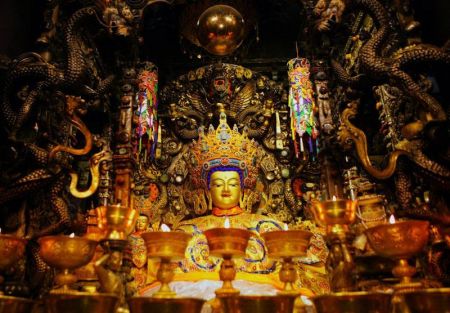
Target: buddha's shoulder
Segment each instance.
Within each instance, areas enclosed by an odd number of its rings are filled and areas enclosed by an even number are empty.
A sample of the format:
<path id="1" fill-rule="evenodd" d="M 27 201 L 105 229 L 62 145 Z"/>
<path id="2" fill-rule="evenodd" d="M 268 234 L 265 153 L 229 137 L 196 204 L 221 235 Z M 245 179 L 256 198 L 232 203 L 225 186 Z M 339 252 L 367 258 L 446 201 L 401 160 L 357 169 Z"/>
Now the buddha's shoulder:
<path id="1" fill-rule="evenodd" d="M 180 222 L 178 228 L 183 229 L 192 228 L 196 228 L 200 230 L 216 227 L 223 227 L 224 219 L 225 218 L 218 217 L 213 215 L 210 215 L 206 216 L 198 217 Z"/>
<path id="2" fill-rule="evenodd" d="M 266 231 L 278 229 L 283 229 L 283 223 L 267 216 L 259 214 L 255 214 L 244 212 L 234 216 L 230 216 L 231 223 L 232 227 L 243 227 L 256 229 L 258 231 L 263 229 Z M 208 215 L 187 220 L 183 221 L 179 224 L 179 228 L 183 230 L 192 229 L 203 230 L 216 227 L 223 227 L 225 221 L 225 217 L 220 217 L 212 215 Z"/>
<path id="3" fill-rule="evenodd" d="M 262 232 L 274 230 L 283 229 L 283 224 L 282 222 L 261 214 L 257 214 L 247 213 L 245 212 L 238 216 L 239 220 L 243 221 L 248 227 L 254 229 L 259 232 L 263 231 Z"/>

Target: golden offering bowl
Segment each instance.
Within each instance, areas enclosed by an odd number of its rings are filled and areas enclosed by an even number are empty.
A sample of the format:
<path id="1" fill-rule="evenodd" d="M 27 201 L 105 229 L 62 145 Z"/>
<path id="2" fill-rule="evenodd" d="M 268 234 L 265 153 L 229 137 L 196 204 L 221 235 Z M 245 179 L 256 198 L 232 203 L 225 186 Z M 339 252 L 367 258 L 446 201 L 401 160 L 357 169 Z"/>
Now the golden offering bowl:
<path id="1" fill-rule="evenodd" d="M 46 296 L 44 300 L 45 312 L 48 313 L 79 313 L 83 312 L 90 313 L 110 313 L 115 312 L 118 301 L 118 297 L 112 294 L 100 293 L 93 294 L 91 293 L 83 293 L 80 292 L 71 294 L 56 293 L 52 293 Z"/>
<path id="2" fill-rule="evenodd" d="M 184 258 L 187 245 L 189 241 L 192 237 L 192 235 L 183 232 L 173 231 L 166 232 L 160 231 L 153 232 L 147 232 L 140 235 L 144 240 L 146 244 L 147 251 L 148 257 L 153 258 L 161 258 L 180 259 Z"/>
<path id="3" fill-rule="evenodd" d="M 270 257 L 276 259 L 283 259 L 282 267 L 279 273 L 280 280 L 285 284 L 280 294 L 295 294 L 299 293 L 294 289 L 294 284 L 297 279 L 297 271 L 295 266 L 292 261 L 292 258 L 298 257 L 306 255 L 310 239 L 313 235 L 311 232 L 302 230 L 288 230 L 284 231 L 274 231 L 263 233 L 261 235 L 265 242 Z"/>
<path id="4" fill-rule="evenodd" d="M 33 308 L 34 304 L 33 300 L 23 298 L 7 296 L 0 295 L 0 313 L 30 313 Z"/>
<path id="5" fill-rule="evenodd" d="M 402 221 L 391 224 L 383 224 L 367 229 L 365 233 L 372 248 L 380 256 L 397 260 L 397 265 L 393 268 L 392 272 L 394 276 L 401 279 L 400 285 L 411 284 L 411 277 L 416 273 L 416 269 L 408 264 L 407 259 L 417 254 L 423 250 L 428 241 L 429 235 L 429 221 L 418 221 L 410 220 L 408 221 Z"/>
<path id="6" fill-rule="evenodd" d="M 192 236 L 192 235 L 185 233 L 168 231 L 170 232 L 155 231 L 157 232 L 148 232 L 141 234 L 141 236 L 145 242 L 147 250 L 147 254 L 149 258 L 160 258 L 161 260 L 160 266 L 157 273 L 157 279 L 161 284 L 161 288 L 152 296 L 155 298 L 174 298 L 177 294 L 170 289 L 169 284 L 173 279 L 174 275 L 174 269 L 170 261 L 184 258 L 187 245 Z"/>
<path id="7" fill-rule="evenodd" d="M 271 258 L 293 258 L 302 256 L 306 255 L 310 240 L 313 234 L 312 232 L 301 230 L 285 230 L 281 231 L 272 231 L 260 234 L 265 242 L 269 254 Z"/>
<path id="8" fill-rule="evenodd" d="M 144 313 L 148 312 L 169 313 L 175 312 L 176 313 L 200 313 L 205 301 L 201 299 L 193 298 L 179 298 L 165 299 L 145 297 L 131 297 L 128 301 L 131 313 Z"/>
<path id="9" fill-rule="evenodd" d="M 248 241 L 251 236 L 251 232 L 245 229 L 233 228 L 215 228 L 204 231 L 204 235 L 206 236 L 208 242 L 209 250 L 210 255 L 220 257 L 230 256 L 231 257 L 241 257 L 245 256 L 245 252 L 247 247 Z"/>
<path id="10" fill-rule="evenodd" d="M 57 274 L 55 278 L 55 284 L 62 287 L 57 291 L 64 292 L 69 292 L 69 286 L 77 281 L 77 277 L 69 272 L 70 271 L 85 265 L 88 264 L 94 255 L 97 244 L 97 241 L 92 240 L 85 238 L 76 236 L 72 237 L 61 235 L 56 236 L 47 236 L 39 238 L 40 250 L 40 254 L 44 261 L 50 266 L 62 271 L 62 273 Z"/>
<path id="11" fill-rule="evenodd" d="M 139 215 L 137 211 L 129 207 L 123 206 L 120 204 L 113 205 L 108 205 L 104 213 L 100 218 L 99 223 L 99 227 L 106 230 L 105 240 L 115 240 L 119 241 L 123 240 L 127 240 L 127 236 L 132 232 L 135 226 L 136 220 Z"/>
<path id="12" fill-rule="evenodd" d="M 312 298 L 317 313 L 362 313 L 360 312 L 369 313 L 386 313 L 391 312 L 391 295 L 386 293 L 353 292 L 343 292 L 341 293 L 337 293 L 318 296 Z"/>
<path id="13" fill-rule="evenodd" d="M 402 296 L 409 310 L 409 313 L 424 313 L 439 312 L 446 313 L 450 312 L 450 288 L 437 288 L 435 289 L 431 288 L 429 289 L 425 289 L 413 291 L 402 292 L 401 296 Z"/>
<path id="14" fill-rule="evenodd" d="M 239 291 L 232 286 L 232 282 L 236 276 L 236 271 L 234 262 L 231 257 L 241 257 L 245 256 L 245 252 L 248 244 L 248 241 L 252 233 L 246 229 L 230 228 L 214 228 L 204 231 L 204 234 L 208 240 L 209 254 L 213 256 L 222 257 L 223 259 L 219 273 L 219 276 L 223 283 L 222 287 L 216 290 L 215 292 L 218 297 L 224 297 L 239 294 Z"/>
<path id="15" fill-rule="evenodd" d="M 0 234 L 0 271 L 4 271 L 8 269 L 23 256 L 24 252 L 25 252 L 26 240 L 12 235 L 4 234 Z M 0 284 L 2 284 L 4 280 L 3 276 L 0 275 Z"/>
<path id="16" fill-rule="evenodd" d="M 358 203 L 356 200 L 342 199 L 336 199 L 338 200 L 316 201 L 312 201 L 313 209 L 313 213 L 316 221 L 322 226 L 326 226 L 327 230 L 327 234 L 331 234 L 344 235 L 348 225 L 354 223 L 356 216 L 356 208 Z"/>

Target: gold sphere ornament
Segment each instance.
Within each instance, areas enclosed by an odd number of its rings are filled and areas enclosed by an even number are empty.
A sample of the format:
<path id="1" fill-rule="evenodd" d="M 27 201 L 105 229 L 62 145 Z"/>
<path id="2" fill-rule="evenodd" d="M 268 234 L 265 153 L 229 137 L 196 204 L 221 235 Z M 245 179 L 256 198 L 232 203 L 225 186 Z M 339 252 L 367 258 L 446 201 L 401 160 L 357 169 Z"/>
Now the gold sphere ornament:
<path id="1" fill-rule="evenodd" d="M 212 54 L 221 56 L 229 54 L 236 50 L 242 43 L 244 36 L 244 20 L 241 14 L 233 7 L 226 5 L 214 5 L 205 10 L 200 16 L 197 22 L 197 34 L 198 40 L 202 47 L 210 53 Z"/>

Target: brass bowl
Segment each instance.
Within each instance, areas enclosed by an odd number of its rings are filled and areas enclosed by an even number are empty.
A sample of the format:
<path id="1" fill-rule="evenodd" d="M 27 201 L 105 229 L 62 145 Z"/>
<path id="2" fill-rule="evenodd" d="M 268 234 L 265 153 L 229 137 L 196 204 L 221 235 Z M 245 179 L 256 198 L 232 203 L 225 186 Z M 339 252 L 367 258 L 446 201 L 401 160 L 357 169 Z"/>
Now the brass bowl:
<path id="1" fill-rule="evenodd" d="M 34 303 L 33 301 L 29 299 L 9 296 L 6 296 L 0 295 L 0 313 L 29 313 L 33 309 Z"/>
<path id="2" fill-rule="evenodd" d="M 241 296 L 237 297 L 237 304 L 239 309 L 234 313 L 293 313 L 295 297 L 291 296 L 279 296 Z"/>
<path id="3" fill-rule="evenodd" d="M 429 313 L 433 312 L 448 313 L 450 312 L 450 288 L 438 288 L 434 289 L 430 288 L 416 291 L 402 292 L 401 296 L 403 296 L 404 300 L 410 311 L 410 313 Z"/>
<path id="4" fill-rule="evenodd" d="M 385 313 L 390 312 L 391 304 L 391 295 L 386 293 L 351 292 L 343 292 L 341 293 L 337 293 L 313 297 L 312 300 L 315 306 L 317 313 L 362 313 L 360 312 L 369 313 Z"/>
<path id="5" fill-rule="evenodd" d="M 6 270 L 10 267 L 22 257 L 24 253 L 27 240 L 15 236 L 4 234 L 0 234 L 0 270 L 2 271 Z"/>
<path id="6" fill-rule="evenodd" d="M 402 221 L 391 224 L 384 224 L 373 227 L 366 230 L 365 233 L 372 248 L 379 256 L 396 259 L 406 259 L 411 257 L 423 250 L 428 241 L 429 235 L 429 222 L 425 221 Z"/>
<path id="7" fill-rule="evenodd" d="M 356 207 L 358 202 L 354 200 L 344 199 L 336 199 L 338 200 L 316 201 L 313 202 L 313 213 L 316 221 L 323 226 L 332 225 L 347 225 L 351 224 L 355 221 L 356 215 Z"/>
<path id="8" fill-rule="evenodd" d="M 245 229 L 231 228 L 215 228 L 204 231 L 204 235 L 206 236 L 208 242 L 209 250 L 210 255 L 214 256 L 223 257 L 229 257 L 233 256 L 236 257 L 240 257 L 244 256 L 248 243 L 248 241 L 251 236 L 251 232 Z"/>
<path id="9" fill-rule="evenodd" d="M 302 230 L 288 230 L 284 231 L 272 231 L 261 234 L 261 235 L 265 242 L 270 258 L 290 258 L 298 257 L 306 255 L 309 244 L 310 239 L 313 234 L 311 232 Z"/>
<path id="10" fill-rule="evenodd" d="M 106 240 L 127 240 L 127 236 L 132 232 L 135 226 L 136 221 L 139 214 L 135 209 L 117 204 L 113 205 L 108 205 L 104 213 L 99 222 L 100 228 L 106 230 Z"/>
<path id="11" fill-rule="evenodd" d="M 167 232 L 158 231 L 154 232 L 147 232 L 140 235 L 144 240 L 146 245 L 148 257 L 153 258 L 178 259 L 184 258 L 187 245 L 189 241 L 192 237 L 192 235 L 182 232 L 173 231 Z"/>
<path id="12" fill-rule="evenodd" d="M 147 312 L 170 313 L 200 313 L 205 301 L 201 299 L 193 298 L 178 298 L 166 299 L 143 297 L 131 297 L 128 301 L 131 313 L 143 313 Z"/>
<path id="13" fill-rule="evenodd" d="M 79 313 L 83 312 L 90 313 L 110 313 L 115 311 L 118 301 L 118 297 L 112 294 L 98 293 L 94 294 L 90 293 L 86 293 L 64 294 L 59 293 L 55 294 L 49 294 L 44 298 L 45 313 Z"/>
<path id="14" fill-rule="evenodd" d="M 72 238 L 68 236 L 58 235 L 60 236 L 48 236 L 39 238 L 40 250 L 40 254 L 45 262 L 52 267 L 62 270 L 71 270 L 88 264 L 94 255 L 97 244 L 97 241 L 77 236 Z"/>

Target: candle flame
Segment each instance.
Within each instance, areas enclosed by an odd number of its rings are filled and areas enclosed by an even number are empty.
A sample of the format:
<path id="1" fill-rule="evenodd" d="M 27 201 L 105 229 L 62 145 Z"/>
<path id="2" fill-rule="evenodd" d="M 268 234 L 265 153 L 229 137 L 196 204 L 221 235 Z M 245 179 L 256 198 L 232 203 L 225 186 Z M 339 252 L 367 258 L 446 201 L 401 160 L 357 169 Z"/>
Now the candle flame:
<path id="1" fill-rule="evenodd" d="M 284 230 L 287 231 L 288 230 L 288 226 L 285 222 L 284 224 Z"/>
<path id="2" fill-rule="evenodd" d="M 69 236 L 70 238 L 74 238 L 75 237 L 75 233 L 71 233 Z"/>
<path id="3" fill-rule="evenodd" d="M 332 200 L 332 201 L 336 201 L 337 199 L 335 195 L 333 195 Z"/>
<path id="4" fill-rule="evenodd" d="M 160 229 L 164 232 L 169 232 L 171 231 L 170 227 L 163 223 L 160 228 L 162 228 Z"/>
<path id="5" fill-rule="evenodd" d="M 0 229 L 0 235 L 1 233 L 1 227 Z"/>
<path id="6" fill-rule="evenodd" d="M 228 217 L 225 219 L 224 226 L 224 227 L 228 229 L 229 227 L 230 229 L 230 221 Z"/>
<path id="7" fill-rule="evenodd" d="M 396 220 L 393 214 L 392 213 L 389 219 L 389 223 L 391 224 L 395 224 L 396 222 Z"/>

